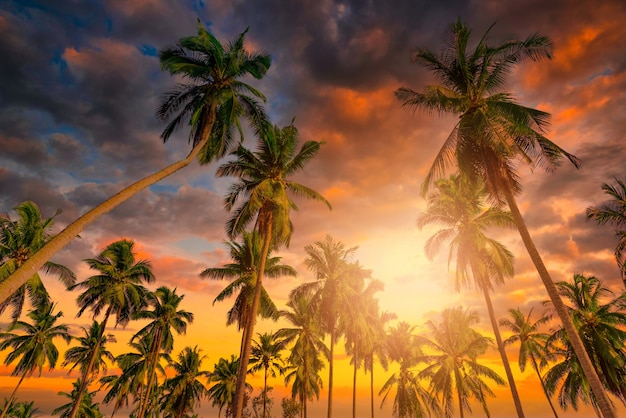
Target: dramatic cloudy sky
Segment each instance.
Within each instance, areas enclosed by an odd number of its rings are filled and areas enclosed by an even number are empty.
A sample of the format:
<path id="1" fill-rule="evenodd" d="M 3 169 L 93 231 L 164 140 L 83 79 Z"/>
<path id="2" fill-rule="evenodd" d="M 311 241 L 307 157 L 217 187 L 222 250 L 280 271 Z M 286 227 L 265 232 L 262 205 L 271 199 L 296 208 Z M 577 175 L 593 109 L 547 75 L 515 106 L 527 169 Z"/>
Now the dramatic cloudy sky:
<path id="1" fill-rule="evenodd" d="M 611 230 L 585 221 L 584 209 L 605 199 L 600 184 L 626 176 L 624 141 L 626 130 L 626 55 L 624 51 L 626 6 L 622 0 L 495 1 L 353 0 L 339 1 L 219 0 L 116 0 L 6 1 L 0 7 L 0 211 L 9 213 L 21 201 L 34 200 L 47 218 L 60 209 L 55 225 L 56 230 L 131 182 L 184 156 L 189 149 L 184 131 L 164 145 L 159 137 L 163 124 L 154 115 L 163 93 L 176 82 L 159 68 L 158 50 L 196 32 L 197 17 L 221 40 L 230 40 L 248 27 L 248 47 L 271 53 L 273 64 L 265 80 L 250 82 L 268 96 L 267 110 L 274 123 L 284 126 L 295 117 L 302 138 L 326 141 L 319 154 L 297 179 L 324 194 L 333 206 L 332 212 L 317 203 L 303 202 L 293 217 L 295 229 L 290 248 L 279 253 L 300 275 L 266 285 L 278 304 L 283 305 L 289 289 L 313 278 L 303 265 L 303 247 L 329 234 L 349 246 L 360 246 L 355 258 L 386 285 L 379 297 L 382 308 L 419 327 L 445 307 L 464 306 L 477 310 L 483 319 L 478 326 L 488 331 L 488 321 L 479 296 L 470 289 L 456 295 L 444 253 L 431 263 L 423 253 L 424 242 L 436 229 L 417 230 L 415 220 L 426 204 L 418 193 L 425 174 L 456 119 L 403 110 L 392 93 L 401 85 L 418 89 L 433 81 L 425 71 L 411 62 L 411 52 L 416 46 L 440 49 L 450 23 L 461 17 L 480 35 L 495 21 L 492 36 L 497 39 L 522 38 L 536 32 L 550 36 L 556 46 L 553 61 L 521 64 L 511 75 L 508 89 L 523 103 L 552 113 L 551 139 L 583 160 L 580 170 L 565 164 L 552 174 L 519 166 L 524 191 L 518 198 L 528 226 L 555 280 L 569 280 L 574 273 L 594 274 L 615 290 L 622 290 L 612 254 L 615 243 Z M 151 260 L 160 285 L 173 286 L 186 295 L 184 307 L 197 315 L 186 336 L 177 338 L 175 353 L 187 345 L 199 345 L 208 356 L 206 368 L 238 350 L 239 335 L 223 325 L 228 304 L 210 305 L 223 283 L 202 281 L 197 275 L 205 268 L 219 266 L 229 260 L 223 245 L 226 213 L 221 202 L 231 180 L 213 178 L 219 163 L 202 167 L 195 163 L 160 184 L 146 190 L 94 223 L 54 259 L 73 268 L 81 280 L 91 275 L 82 260 L 97 255 L 109 242 L 124 237 L 134 239 L 141 257 Z M 494 296 L 499 318 L 511 307 L 541 311 L 546 294 L 515 232 L 493 231 L 516 255 L 516 276 Z M 69 391 L 74 375 L 60 369 L 24 383 L 21 396 L 36 400 L 45 414 L 62 402 L 56 391 Z M 535 376 L 516 372 L 527 416 L 550 416 Z M 75 294 L 66 293 L 52 277 L 45 280 L 75 332 L 87 319 L 76 319 Z M 346 359 L 340 362 L 337 390 L 339 416 L 346 415 L 351 381 Z M 506 389 L 497 389 L 498 399 L 491 401 L 494 417 L 512 416 L 514 409 Z M 122 353 L 136 327 L 118 330 L 114 353 Z M 1 367 L 0 396 L 8 396 L 16 381 L 6 377 L 13 367 Z M 326 392 L 312 410 L 322 417 Z M 259 330 L 275 330 L 280 324 L 260 323 Z M 281 381 L 272 382 L 279 396 L 286 392 Z M 492 366 L 498 368 L 495 349 L 488 354 Z M 203 416 L 216 416 L 216 411 L 204 406 Z M 587 409 L 567 416 L 594 416 Z M 380 415 L 391 416 L 387 406 Z"/>

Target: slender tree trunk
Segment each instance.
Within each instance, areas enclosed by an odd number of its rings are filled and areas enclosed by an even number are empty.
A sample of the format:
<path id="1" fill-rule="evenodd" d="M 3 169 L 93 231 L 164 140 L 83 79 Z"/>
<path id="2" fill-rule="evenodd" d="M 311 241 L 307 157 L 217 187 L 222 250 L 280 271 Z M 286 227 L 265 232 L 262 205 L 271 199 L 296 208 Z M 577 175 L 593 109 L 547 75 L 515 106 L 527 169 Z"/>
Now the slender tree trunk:
<path id="1" fill-rule="evenodd" d="M 521 401 L 516 386 L 515 382 L 501 336 L 495 315 L 492 303 L 487 286 L 483 283 L 479 285 L 482 289 L 488 310 L 489 316 L 495 337 L 497 345 L 503 364 L 517 413 L 519 418 L 524 418 L 524 413 L 522 408 Z"/>
<path id="2" fill-rule="evenodd" d="M 525 246 L 531 258 L 546 289 L 556 311 L 559 316 L 585 375 L 593 393 L 596 398 L 599 408 L 604 418 L 617 418 L 614 410 L 611 405 L 610 401 L 578 333 L 577 332 L 554 283 L 551 278 L 549 273 L 543 262 L 531 237 L 520 212 L 512 192 L 509 187 L 503 187 L 505 196 L 510 210 Z"/>
<path id="3" fill-rule="evenodd" d="M 357 362 L 356 355 L 355 353 L 353 372 L 353 383 L 352 404 L 352 418 L 356 418 L 356 393 L 357 373 Z"/>
<path id="4" fill-rule="evenodd" d="M 370 374 L 370 388 L 371 418 L 374 418 L 374 359 L 373 352 L 370 357 L 370 363 L 371 367 Z"/>
<path id="5" fill-rule="evenodd" d="M 556 410 L 554 406 L 548 393 L 539 370 L 536 360 L 532 354 L 531 353 L 531 358 L 533 365 L 533 367 L 536 372 L 538 377 L 544 393 L 548 401 L 552 411 L 554 414 L 555 418 L 559 418 Z"/>
<path id="6" fill-rule="evenodd" d="M 144 398 L 141 402 L 139 412 L 136 418 L 144 418 L 147 411 L 148 405 L 150 400 L 151 390 L 154 382 L 154 378 L 156 374 L 156 370 L 158 361 L 158 356 L 160 351 L 160 347 L 162 338 L 162 330 L 158 329 L 154 339 L 153 344 L 149 366 L 149 375 L 148 379 Z"/>
<path id="7" fill-rule="evenodd" d="M 13 402 L 15 398 L 15 394 L 25 378 L 26 374 L 26 372 L 24 372 L 21 377 L 13 391 L 8 399 L 8 400 L 4 409 L 0 415 L 0 418 L 4 418 L 5 417 Z"/>
<path id="8" fill-rule="evenodd" d="M 269 253 L 273 232 L 272 217 L 272 213 L 270 212 L 265 215 L 259 214 L 259 216 L 263 216 L 264 233 L 262 235 L 264 239 L 257 275 L 257 279 L 254 291 L 254 296 L 250 312 L 249 322 L 243 349 L 241 351 L 243 354 L 239 361 L 235 398 L 235 403 L 234 418 L 241 418 L 242 416 L 247 371 L 251 349 L 251 342 L 259 306 L 263 280 L 267 257 Z"/>
<path id="9" fill-rule="evenodd" d="M 264 370 L 264 390 L 263 395 L 264 393 L 263 400 L 263 413 L 262 417 L 265 418 L 266 418 L 266 413 L 267 393 L 267 367 L 265 367 Z"/>
<path id="10" fill-rule="evenodd" d="M 329 384 L 328 388 L 329 392 L 328 395 L 327 418 L 332 418 L 332 402 L 333 380 L 333 367 L 334 363 L 333 360 L 334 356 L 335 334 L 335 323 L 334 325 L 335 318 L 332 318 L 333 323 L 330 332 L 330 347 L 329 370 Z"/>
<path id="11" fill-rule="evenodd" d="M 460 418 L 464 418 L 464 412 L 462 400 L 462 396 L 460 387 L 460 383 L 458 380 L 458 375 L 456 384 L 457 388 L 457 394 L 459 406 Z"/>
<path id="12" fill-rule="evenodd" d="M 62 249 L 88 226 L 99 218 L 144 189 L 156 183 L 190 164 L 197 156 L 201 150 L 209 141 L 212 128 L 215 121 L 215 105 L 211 105 L 208 114 L 208 119 L 201 137 L 203 138 L 190 152 L 185 158 L 170 165 L 130 185 L 78 218 L 50 240 L 43 247 L 30 257 L 12 274 L 0 283 L 0 302 L 4 302 L 31 277 L 52 257 Z"/>
<path id="13" fill-rule="evenodd" d="M 91 383 L 91 377 L 95 363 L 100 347 L 100 343 L 104 335 L 109 318 L 113 307 L 109 305 L 102 322 L 102 329 L 90 358 L 89 363 L 83 374 L 76 398 L 73 403 L 69 416 L 69 418 L 76 418 L 84 394 L 88 387 L 89 383 Z"/>

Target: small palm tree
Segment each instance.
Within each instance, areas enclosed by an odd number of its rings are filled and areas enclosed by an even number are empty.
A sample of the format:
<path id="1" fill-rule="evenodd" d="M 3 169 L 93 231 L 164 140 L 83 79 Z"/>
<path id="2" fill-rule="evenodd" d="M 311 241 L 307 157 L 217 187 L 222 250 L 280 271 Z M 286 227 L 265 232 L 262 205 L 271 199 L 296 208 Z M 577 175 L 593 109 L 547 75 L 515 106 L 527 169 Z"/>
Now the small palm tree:
<path id="1" fill-rule="evenodd" d="M 175 375 L 167 379 L 163 385 L 164 389 L 161 398 L 161 411 L 164 411 L 165 416 L 173 418 L 183 418 L 192 413 L 195 406 L 198 403 L 207 395 L 207 390 L 203 384 L 198 380 L 201 378 L 210 378 L 210 372 L 200 370 L 202 362 L 206 358 L 197 347 L 186 347 L 178 354 L 178 361 L 170 362 L 169 366 L 174 369 Z"/>
<path id="2" fill-rule="evenodd" d="M 54 304 L 41 305 L 27 314 L 32 323 L 17 321 L 9 327 L 9 331 L 0 333 L 0 351 L 10 348 L 14 349 L 7 354 L 4 360 L 5 365 L 13 364 L 17 359 L 17 363 L 11 375 L 21 377 L 10 396 L 7 405 L 1 414 L 0 418 L 4 418 L 10 408 L 11 404 L 15 398 L 15 394 L 24 379 L 31 376 L 37 369 L 41 375 L 44 365 L 48 364 L 50 370 L 55 368 L 59 353 L 53 340 L 60 338 L 69 343 L 71 339 L 67 326 L 62 324 L 56 325 L 57 320 L 64 314 L 60 311 L 53 315 Z"/>
<path id="3" fill-rule="evenodd" d="M 69 402 L 51 411 L 53 415 L 58 415 L 62 418 L 69 418 L 74 404 L 79 403 L 78 414 L 81 418 L 102 418 L 103 416 L 99 409 L 99 404 L 93 402 L 93 397 L 96 392 L 85 392 L 84 394 L 80 392 L 81 385 L 80 380 L 73 382 L 73 389 L 70 393 L 60 391 L 58 394 L 69 399 Z"/>
<path id="4" fill-rule="evenodd" d="M 55 217 L 42 219 L 39 208 L 34 202 L 26 201 L 17 206 L 15 210 L 20 218 L 13 222 L 7 214 L 0 214 L 0 283 L 2 283 L 53 237 L 50 232 Z M 18 320 L 21 315 L 27 295 L 31 304 L 35 307 L 41 304 L 46 304 L 50 302 L 48 294 L 36 269 L 24 284 L 15 287 L 7 298 L 0 299 L 0 315 L 9 307 L 12 307 L 11 317 L 14 322 Z M 45 272 L 56 275 L 67 288 L 75 283 L 76 278 L 73 271 L 62 265 L 48 261 L 41 266 Z"/>
<path id="5" fill-rule="evenodd" d="M 594 206 L 587 208 L 586 212 L 587 218 L 595 220 L 598 224 L 603 225 L 607 224 L 615 228 L 615 233 L 618 238 L 618 243 L 615 250 L 615 255 L 625 288 L 626 286 L 626 260 L 624 256 L 626 252 L 626 181 L 622 181 L 615 178 L 616 185 L 607 184 L 607 183 L 602 184 L 602 190 L 612 199 L 602 203 L 598 206 Z"/>
<path id="6" fill-rule="evenodd" d="M 6 416 L 9 418 L 34 418 L 39 411 L 38 408 L 34 407 L 34 401 L 28 402 L 24 401 L 22 402 L 15 402 L 11 404 Z M 9 406 L 8 403 L 8 399 L 5 398 L 5 407 Z"/>
<path id="7" fill-rule="evenodd" d="M 250 360 L 250 372 L 257 372 L 263 370 L 264 377 L 263 396 L 263 407 L 262 418 L 266 418 L 268 384 L 267 386 L 268 375 L 274 378 L 278 375 L 284 375 L 284 368 L 285 364 L 281 356 L 281 352 L 284 347 L 284 340 L 277 338 L 277 334 L 271 333 L 265 333 L 263 334 L 258 334 L 258 340 L 253 341 Z"/>
<path id="8" fill-rule="evenodd" d="M 234 410 L 234 406 L 237 378 L 237 373 L 239 365 L 239 360 L 232 354 L 230 359 L 220 358 L 214 366 L 214 369 L 209 378 L 209 384 L 214 383 L 208 390 L 208 396 L 212 401 L 212 406 L 218 406 L 218 417 L 221 417 L 222 408 L 226 407 L 226 415 L 231 417 Z M 247 385 L 248 390 L 252 389 L 250 385 Z"/>

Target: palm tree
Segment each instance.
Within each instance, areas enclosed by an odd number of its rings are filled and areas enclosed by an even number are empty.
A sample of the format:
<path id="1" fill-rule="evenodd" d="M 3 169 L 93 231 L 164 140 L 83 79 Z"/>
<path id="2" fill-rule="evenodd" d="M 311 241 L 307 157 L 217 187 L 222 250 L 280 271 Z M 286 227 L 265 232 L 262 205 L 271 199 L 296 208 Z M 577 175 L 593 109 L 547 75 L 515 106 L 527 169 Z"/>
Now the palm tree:
<path id="1" fill-rule="evenodd" d="M 284 347 L 284 341 L 278 338 L 276 333 L 265 333 L 263 334 L 257 334 L 259 339 L 253 342 L 250 359 L 250 372 L 257 372 L 263 369 L 264 375 L 263 398 L 263 407 L 262 418 L 266 418 L 267 396 L 268 387 L 267 382 L 268 376 L 268 372 L 271 377 L 275 378 L 277 374 L 283 375 L 285 365 L 280 353 Z"/>
<path id="2" fill-rule="evenodd" d="M 538 329 L 552 318 L 547 315 L 543 315 L 534 322 L 531 319 L 532 310 L 531 308 L 527 316 L 523 315 L 519 308 L 508 310 L 513 320 L 503 319 L 499 321 L 500 326 L 505 326 L 513 333 L 510 337 L 503 341 L 504 345 L 509 345 L 520 342 L 518 363 L 520 371 L 524 372 L 526 364 L 529 358 L 542 386 L 543 391 L 556 418 L 558 418 L 557 412 L 546 389 L 543 379 L 540 372 L 540 368 L 547 365 L 547 359 L 551 356 L 545 346 L 550 334 L 540 332 Z"/>
<path id="3" fill-rule="evenodd" d="M 134 335 L 132 340 L 142 340 L 150 341 L 150 355 L 148 365 L 149 374 L 145 393 L 137 417 L 144 418 L 150 399 L 150 393 L 154 384 L 158 360 L 161 352 L 169 353 L 173 348 L 173 338 L 172 329 L 179 334 L 185 334 L 188 323 L 193 323 L 194 314 L 184 310 L 179 310 L 179 306 L 185 295 L 178 295 L 176 291 L 163 286 L 158 288 L 152 296 L 150 302 L 153 306 L 153 310 L 142 310 L 134 313 L 134 319 L 152 321 Z"/>
<path id="4" fill-rule="evenodd" d="M 476 312 L 468 312 L 460 307 L 455 309 L 447 309 L 442 312 L 442 322 L 436 325 L 431 319 L 427 322 L 430 338 L 420 337 L 421 343 L 435 354 L 423 356 L 429 364 L 421 373 L 430 377 L 432 391 L 441 396 L 441 403 L 446 417 L 452 417 L 454 410 L 454 392 L 455 390 L 460 416 L 463 418 L 465 409 L 471 414 L 470 399 L 474 398 L 481 404 L 486 415 L 490 417 L 485 397 L 495 395 L 484 380 L 486 378 L 499 385 L 505 385 L 505 381 L 491 369 L 478 363 L 477 357 L 485 353 L 490 344 L 490 340 L 477 332 L 470 326 L 479 321 Z"/>
<path id="5" fill-rule="evenodd" d="M 96 376 L 93 372 L 100 352 L 100 344 L 105 341 L 104 334 L 110 315 L 115 315 L 115 324 L 125 326 L 131 319 L 133 314 L 145 305 L 148 293 L 142 283 L 150 283 L 155 279 L 149 262 L 145 260 L 136 260 L 134 251 L 134 241 L 123 239 L 109 244 L 96 258 L 84 260 L 91 269 L 100 273 L 70 287 L 72 290 L 79 289 L 84 291 L 77 297 L 77 302 L 80 308 L 76 316 L 81 316 L 88 308 L 95 319 L 104 309 L 104 316 L 100 325 L 100 335 L 96 338 L 91 357 L 86 365 L 81 367 L 81 385 L 77 399 L 79 399 Z M 80 402 L 75 404 L 70 413 L 70 418 L 76 418 Z"/>
<path id="6" fill-rule="evenodd" d="M 276 334 L 277 338 L 283 339 L 285 345 L 291 344 L 290 355 L 287 361 L 291 366 L 285 378 L 286 385 L 293 381 L 292 390 L 292 398 L 298 397 L 302 406 L 301 413 L 303 418 L 307 417 L 307 400 L 315 396 L 319 399 L 319 395 L 322 384 L 322 380 L 318 373 L 323 367 L 323 362 L 319 355 L 323 355 L 326 359 L 330 359 L 330 352 L 323 342 L 324 335 L 322 322 L 317 312 L 313 308 L 313 295 L 309 292 L 300 291 L 291 293 L 287 304 L 288 310 L 281 311 L 281 316 L 294 327 L 280 329 Z"/>
<path id="7" fill-rule="evenodd" d="M 494 227 L 513 227 L 514 223 L 510 213 L 493 206 L 485 208 L 487 191 L 479 181 L 471 182 L 467 178 L 457 174 L 445 179 L 440 179 L 435 182 L 436 191 L 428 195 L 428 208 L 418 219 L 417 223 L 420 228 L 430 224 L 439 224 L 444 227 L 427 240 L 425 248 L 426 254 L 431 260 L 445 242 L 450 242 L 449 263 L 456 254 L 456 287 L 458 292 L 461 285 L 468 285 L 471 279 L 476 287 L 482 291 L 499 352 L 504 367 L 518 417 L 523 418 L 524 414 L 515 382 L 502 340 L 490 295 L 494 282 L 503 283 L 505 276 L 513 277 L 513 254 L 499 242 L 486 236 L 484 230 Z"/>
<path id="8" fill-rule="evenodd" d="M 13 403 L 7 413 L 7 418 L 31 418 L 35 417 L 35 414 L 39 412 L 38 408 L 34 407 L 34 401 L 28 402 L 25 401 L 21 402 Z"/>
<path id="9" fill-rule="evenodd" d="M 602 184 L 602 190 L 612 199 L 599 204 L 601 205 L 587 208 L 586 213 L 588 219 L 594 219 L 598 224 L 603 225 L 607 224 L 615 228 L 615 233 L 618 238 L 618 243 L 615 250 L 615 255 L 624 285 L 626 288 L 626 261 L 624 255 L 626 251 L 626 182 L 615 179 L 616 185 L 607 184 L 607 183 Z"/>
<path id="10" fill-rule="evenodd" d="M 241 418 L 243 407 L 243 397 L 252 337 L 262 291 L 267 258 L 271 248 L 277 249 L 282 245 L 288 245 L 292 231 L 292 225 L 289 214 L 291 209 L 298 209 L 287 191 L 298 196 L 321 201 L 331 207 L 324 197 L 317 192 L 288 178 L 303 168 L 304 164 L 316 155 L 320 148 L 321 143 L 307 140 L 297 152 L 298 131 L 293 124 L 282 129 L 277 126 L 265 129 L 260 135 L 257 152 L 252 152 L 241 146 L 232 154 L 236 159 L 219 167 L 216 173 L 217 177 L 230 176 L 239 176 L 239 181 L 231 186 L 230 192 L 225 199 L 226 210 L 232 210 L 238 201 L 243 200 L 226 225 L 230 240 L 243 232 L 250 222 L 255 221 L 255 229 L 263 241 L 251 309 L 250 321 L 245 332 L 245 339 L 240 360 L 237 384 L 237 397 L 235 407 L 235 418 Z"/>
<path id="11" fill-rule="evenodd" d="M 0 214 L 0 288 L 7 279 L 12 274 L 52 238 L 50 230 L 54 222 L 54 217 L 42 219 L 39 208 L 34 202 L 26 201 L 14 208 L 20 219 L 13 222 L 7 214 Z M 50 302 L 48 294 L 37 271 L 43 267 L 45 272 L 56 275 L 67 288 L 75 283 L 76 278 L 73 271 L 62 265 L 48 261 L 37 268 L 20 286 L 16 286 L 5 298 L 0 298 L 0 315 L 10 306 L 12 310 L 11 317 L 14 323 L 21 315 L 27 294 L 31 304 L 35 307 L 40 304 L 46 304 Z"/>
<path id="12" fill-rule="evenodd" d="M 214 383 L 208 390 L 208 396 L 212 401 L 212 406 L 218 406 L 218 417 L 221 417 L 221 411 L 226 406 L 226 415 L 231 417 L 234 410 L 234 406 L 237 378 L 237 373 L 239 365 L 239 360 L 232 354 L 230 359 L 220 358 L 214 366 L 214 369 L 209 378 L 209 383 Z M 248 389 L 252 389 L 250 385 L 246 385 Z"/>
<path id="13" fill-rule="evenodd" d="M 189 80 L 189 84 L 182 84 L 166 94 L 163 103 L 157 111 L 157 116 L 163 119 L 173 118 L 161 136 L 166 142 L 178 127 L 188 123 L 191 129 L 189 138 L 193 148 L 186 157 L 130 185 L 84 214 L 69 225 L 8 278 L 0 283 L 0 301 L 4 301 L 40 269 L 50 258 L 64 247 L 90 224 L 139 192 L 187 166 L 197 157 L 202 165 L 226 154 L 233 145 L 233 128 L 242 133 L 239 117 L 246 117 L 252 124 L 254 130 L 259 131 L 266 123 L 266 117 L 259 101 L 265 101 L 263 94 L 240 80 L 248 75 L 261 80 L 271 65 L 271 57 L 265 53 L 250 53 L 244 48 L 245 32 L 239 35 L 236 40 L 224 46 L 198 21 L 198 35 L 180 39 L 176 46 L 166 48 L 160 51 L 161 67 L 171 74 Z"/>
<path id="14" fill-rule="evenodd" d="M 260 260 L 261 242 L 257 230 L 250 233 L 243 231 L 242 236 L 242 243 L 227 242 L 230 251 L 230 255 L 233 262 L 219 268 L 207 268 L 199 275 L 203 278 L 220 279 L 230 278 L 234 280 L 217 295 L 213 302 L 220 302 L 239 290 L 233 306 L 228 312 L 227 326 L 236 322 L 239 330 L 244 330 L 241 347 L 244 347 L 246 326 L 248 322 L 254 293 L 258 267 Z M 276 278 L 282 276 L 297 276 L 294 267 L 280 264 L 281 257 L 270 257 L 271 250 L 265 265 L 265 277 Z M 264 288 L 262 288 L 258 314 L 264 318 L 278 318 L 278 310 Z"/>
<path id="15" fill-rule="evenodd" d="M 334 357 L 334 347 L 339 336 L 338 324 L 342 313 L 349 305 L 351 300 L 356 294 L 356 287 L 367 273 L 357 263 L 349 261 L 358 247 L 346 248 L 345 244 L 334 240 L 331 236 L 327 235 L 324 241 L 317 241 L 312 245 L 305 246 L 306 257 L 305 264 L 309 270 L 315 272 L 317 281 L 301 285 L 296 291 L 315 292 L 313 302 L 321 316 L 326 331 L 330 336 L 330 344 L 328 396 L 328 406 L 327 413 L 328 418 L 332 416 L 332 404 Z"/>
<path id="16" fill-rule="evenodd" d="M 175 375 L 165 381 L 162 399 L 161 410 L 165 412 L 166 416 L 174 418 L 182 418 L 193 412 L 194 407 L 203 397 L 207 396 L 207 388 L 197 379 L 211 377 L 209 372 L 200 370 L 203 360 L 207 358 L 197 347 L 186 347 L 179 353 L 177 362 L 172 362 L 168 365 L 174 369 Z"/>
<path id="17" fill-rule="evenodd" d="M 69 343 L 71 338 L 66 325 L 56 325 L 56 321 L 64 314 L 60 312 L 53 314 L 54 304 L 48 304 L 39 306 L 27 314 L 32 323 L 17 321 L 10 326 L 7 332 L 0 333 L 0 351 L 10 348 L 14 349 L 4 358 L 4 364 L 8 365 L 18 361 L 11 375 L 21 377 L 10 396 L 6 406 L 0 415 L 0 418 L 4 418 L 15 398 L 15 394 L 24 379 L 31 376 L 37 369 L 40 376 L 46 362 L 51 370 L 55 368 L 59 353 L 54 343 L 55 338 L 60 338 Z M 19 333 L 12 333 L 15 329 Z"/>
<path id="18" fill-rule="evenodd" d="M 626 405 L 626 293 L 605 302 L 606 297 L 610 297 L 614 294 L 595 277 L 575 274 L 572 282 L 558 282 L 557 285 L 562 296 L 567 302 L 568 311 L 602 382 L 605 388 Z M 590 403 L 596 408 L 600 408 L 594 392 L 589 392 L 590 384 L 582 373 L 580 363 L 572 351 L 572 346 L 567 335 L 562 328 L 555 331 L 547 343 L 559 350 L 564 359 L 553 366 L 546 374 L 546 387 L 551 394 L 559 387 L 559 402 L 564 409 L 570 404 L 577 409 L 577 397 L 585 403 Z"/>
<path id="19" fill-rule="evenodd" d="M 81 418 L 102 418 L 103 416 L 99 409 L 99 404 L 93 402 L 93 397 L 96 392 L 85 392 L 84 394 L 80 393 L 81 384 L 79 379 L 73 383 L 73 389 L 70 393 L 60 391 L 58 394 L 67 398 L 71 401 L 57 408 L 52 411 L 53 416 L 58 414 L 61 418 L 68 418 L 70 415 L 74 404 L 79 404 L 78 413 Z"/>
<path id="20" fill-rule="evenodd" d="M 427 87 L 421 94 L 403 86 L 396 91 L 396 97 L 409 109 L 421 108 L 434 112 L 458 115 L 457 123 L 437 155 L 424 183 L 424 194 L 435 178 L 440 176 L 452 162 L 456 161 L 459 170 L 473 180 L 483 180 L 492 198 L 507 203 L 523 242 L 572 343 L 575 352 L 598 400 L 604 418 L 615 418 L 615 412 L 589 357 L 559 296 L 558 291 L 531 237 L 516 202 L 515 194 L 522 192 L 519 177 L 515 170 L 518 158 L 532 166 L 538 165 L 552 171 L 565 157 L 578 168 L 580 161 L 544 136 L 549 120 L 548 113 L 520 105 L 514 99 L 512 94 L 502 91 L 508 74 L 514 65 L 526 59 L 537 60 L 551 57 L 553 47 L 549 38 L 535 34 L 522 41 L 514 40 L 492 45 L 488 38 L 489 29 L 471 51 L 467 51 L 471 31 L 460 19 L 451 26 L 451 39 L 440 55 L 425 49 L 416 49 L 414 60 L 434 72 L 441 84 Z"/>

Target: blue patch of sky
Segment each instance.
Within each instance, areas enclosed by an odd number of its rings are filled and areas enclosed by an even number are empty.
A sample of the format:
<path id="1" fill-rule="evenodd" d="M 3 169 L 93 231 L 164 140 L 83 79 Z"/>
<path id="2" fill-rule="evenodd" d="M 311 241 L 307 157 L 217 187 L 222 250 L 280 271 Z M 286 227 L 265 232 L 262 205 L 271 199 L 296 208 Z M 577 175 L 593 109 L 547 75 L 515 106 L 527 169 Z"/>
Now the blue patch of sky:
<path id="1" fill-rule="evenodd" d="M 197 13 L 203 12 L 205 8 L 205 5 L 203 0 L 193 0 L 192 3 L 192 9 Z"/>
<path id="2" fill-rule="evenodd" d="M 157 193 L 169 193 L 173 194 L 177 192 L 179 190 L 180 186 L 181 185 L 169 184 L 163 184 L 159 183 L 153 185 L 149 187 L 152 192 Z"/>
<path id="3" fill-rule="evenodd" d="M 53 58 L 49 61 L 52 66 L 58 68 L 58 77 L 56 81 L 65 86 L 71 87 L 75 85 L 75 79 L 72 73 L 68 69 L 67 62 L 63 59 L 63 55 L 64 49 L 58 49 L 53 52 Z"/>
<path id="4" fill-rule="evenodd" d="M 137 47 L 137 48 L 143 55 L 153 57 L 157 57 L 158 55 L 158 50 L 155 46 L 147 44 L 142 44 L 138 46 Z"/>
<path id="5" fill-rule="evenodd" d="M 69 13 L 62 10 L 62 7 L 55 7 L 62 3 L 51 2 L 47 1 L 27 0 L 21 0 L 14 3 L 19 14 L 28 18 L 31 19 L 33 18 L 29 10 L 39 10 L 57 17 L 71 24 L 76 27 L 84 29 L 88 27 L 92 27 L 96 20 L 102 19 L 102 7 L 93 7 L 91 13 L 80 15 Z M 100 1 L 92 1 L 91 5 L 101 5 Z"/>
<path id="6" fill-rule="evenodd" d="M 590 77 L 588 77 L 587 81 L 591 81 L 598 77 L 608 76 L 613 74 L 613 70 L 610 68 L 608 67 L 604 69 L 604 70 L 597 73 L 592 74 Z"/>
<path id="7" fill-rule="evenodd" d="M 179 248 L 188 253 L 196 254 L 200 254 L 204 252 L 210 252 L 223 247 L 221 243 L 210 242 L 203 238 L 197 237 L 191 237 L 175 242 L 173 247 Z"/>

